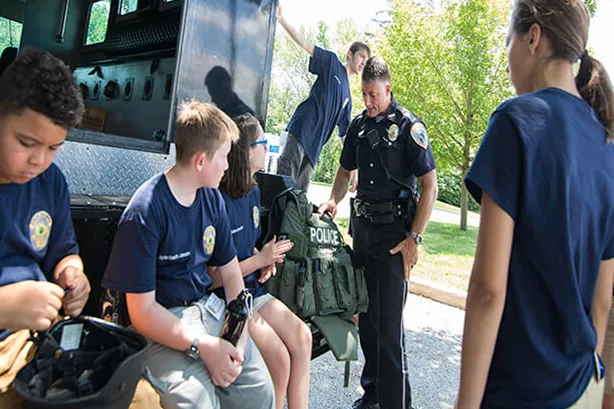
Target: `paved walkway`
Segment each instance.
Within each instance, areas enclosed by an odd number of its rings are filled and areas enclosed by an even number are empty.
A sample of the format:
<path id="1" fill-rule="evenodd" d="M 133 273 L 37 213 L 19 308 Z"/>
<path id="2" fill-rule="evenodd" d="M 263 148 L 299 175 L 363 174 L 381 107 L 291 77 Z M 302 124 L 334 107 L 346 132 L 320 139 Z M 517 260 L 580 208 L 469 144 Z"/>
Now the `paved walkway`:
<path id="1" fill-rule="evenodd" d="M 317 205 L 326 201 L 330 198 L 331 187 L 315 184 L 311 184 L 308 191 L 307 196 L 311 202 Z M 449 224 L 460 224 L 460 213 L 452 210 L 435 208 L 431 217 L 431 221 Z M 337 217 L 342 218 L 349 218 L 350 209 L 349 198 L 354 194 L 348 194 L 338 206 L 337 213 Z M 469 211 L 468 220 L 468 225 L 476 227 L 479 225 L 479 215 Z"/>
<path id="2" fill-rule="evenodd" d="M 405 332 L 410 364 L 409 372 L 412 391 L 413 405 L 416 409 L 453 409 L 459 382 L 461 341 L 464 318 L 464 311 L 415 295 L 409 295 L 404 315 Z M 348 388 L 343 388 L 344 364 L 336 361 L 331 351 L 311 362 L 310 399 L 309 408 L 349 409 L 353 401 L 361 396 L 360 375 L 364 361 L 362 351 L 359 350 L 359 361 L 351 363 L 350 382 Z"/>

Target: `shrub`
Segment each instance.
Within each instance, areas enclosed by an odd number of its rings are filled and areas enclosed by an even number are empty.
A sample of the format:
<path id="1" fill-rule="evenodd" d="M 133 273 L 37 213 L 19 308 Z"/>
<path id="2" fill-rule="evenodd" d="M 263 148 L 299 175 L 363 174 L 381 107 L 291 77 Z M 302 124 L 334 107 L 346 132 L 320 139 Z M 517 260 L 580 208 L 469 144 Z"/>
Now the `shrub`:
<path id="1" fill-rule="evenodd" d="M 449 172 L 450 173 L 438 174 L 438 185 L 439 191 L 438 196 L 438 200 L 455 206 L 460 207 L 461 193 L 461 183 L 463 183 L 461 175 L 459 173 Z M 479 212 L 480 208 L 478 203 L 469 194 L 468 208 L 472 211 Z"/>

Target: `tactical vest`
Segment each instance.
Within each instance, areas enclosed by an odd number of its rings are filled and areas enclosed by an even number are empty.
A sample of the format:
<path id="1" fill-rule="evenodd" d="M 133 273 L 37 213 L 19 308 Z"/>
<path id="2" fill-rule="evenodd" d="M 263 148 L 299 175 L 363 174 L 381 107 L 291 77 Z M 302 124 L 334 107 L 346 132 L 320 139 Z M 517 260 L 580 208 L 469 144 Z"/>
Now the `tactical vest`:
<path id="1" fill-rule="evenodd" d="M 352 249 L 345 244 L 342 234 L 335 223 L 327 216 L 320 217 L 314 205 L 310 203 L 304 191 L 297 189 L 288 189 L 274 198 L 269 215 L 269 222 L 264 242 L 268 242 L 275 234 L 279 240 L 288 239 L 295 244 L 287 254 L 284 262 L 277 265 L 277 274 L 269 279 L 265 285 L 267 290 L 287 305 L 295 314 L 304 319 L 309 319 L 315 316 L 323 316 L 337 314 L 344 318 L 349 318 L 359 312 L 365 312 L 369 304 L 363 270 L 352 265 Z"/>

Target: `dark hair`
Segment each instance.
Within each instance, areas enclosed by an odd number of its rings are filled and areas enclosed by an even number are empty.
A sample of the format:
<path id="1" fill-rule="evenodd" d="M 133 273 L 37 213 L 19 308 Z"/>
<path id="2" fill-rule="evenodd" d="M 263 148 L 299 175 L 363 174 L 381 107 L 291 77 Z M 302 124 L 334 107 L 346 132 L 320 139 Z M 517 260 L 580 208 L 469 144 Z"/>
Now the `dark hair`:
<path id="1" fill-rule="evenodd" d="M 252 190 L 256 184 L 250 166 L 249 155 L 252 143 L 256 142 L 260 136 L 264 133 L 262 127 L 256 117 L 247 114 L 233 118 L 239 129 L 240 136 L 237 142 L 233 144 L 228 156 L 228 168 L 221 181 L 220 186 L 227 192 L 229 196 L 235 199 L 247 196 Z"/>
<path id="2" fill-rule="evenodd" d="M 512 29 L 517 33 L 526 34 L 534 23 L 538 25 L 551 42 L 553 53 L 550 59 L 561 59 L 572 63 L 581 58 L 579 71 L 576 77 L 576 85 L 582 97 L 594 110 L 605 128 L 607 141 L 612 141 L 614 137 L 614 96 L 608 74 L 599 61 L 585 53 L 588 37 L 590 18 L 589 11 L 582 0 L 516 0 L 512 16 Z"/>
<path id="3" fill-rule="evenodd" d="M 366 44 L 362 42 L 358 41 L 354 41 L 351 45 L 348 51 L 354 54 L 359 51 L 364 49 L 367 53 L 369 58 L 370 56 L 371 58 L 371 52 L 370 47 Z"/>
<path id="4" fill-rule="evenodd" d="M 365 82 L 378 82 L 376 81 L 390 82 L 390 72 L 387 64 L 384 59 L 380 57 L 375 56 L 368 59 L 363 69 L 362 76 L 362 81 Z"/>
<path id="5" fill-rule="evenodd" d="M 81 92 L 75 81 L 71 70 L 65 63 L 48 52 L 34 48 L 26 48 L 20 52 L 16 59 L 6 70 L 0 79 L 0 116 L 22 113 L 26 109 L 30 109 L 49 118 L 55 124 L 68 130 L 77 126 L 82 119 L 84 108 Z"/>
<path id="6" fill-rule="evenodd" d="M 8 66 L 12 63 L 13 63 L 17 56 L 18 49 L 15 47 L 9 47 L 5 48 L 0 56 L 0 78 Z"/>

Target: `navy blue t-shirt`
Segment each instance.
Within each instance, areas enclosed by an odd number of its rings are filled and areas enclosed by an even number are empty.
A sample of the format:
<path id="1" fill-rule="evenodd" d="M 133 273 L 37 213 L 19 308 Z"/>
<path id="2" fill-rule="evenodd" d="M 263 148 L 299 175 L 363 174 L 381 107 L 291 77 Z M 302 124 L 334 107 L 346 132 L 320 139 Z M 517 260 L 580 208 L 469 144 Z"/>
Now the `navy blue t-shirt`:
<path id="1" fill-rule="evenodd" d="M 78 248 L 70 212 L 70 197 L 67 184 L 64 176 L 54 163 L 39 176 L 24 184 L 0 184 L 0 286 L 28 280 L 41 281 L 53 281 L 53 272 L 58 262 L 69 255 L 78 254 Z M 8 336 L 11 332 L 0 329 L 0 340 Z"/>
<path id="2" fill-rule="evenodd" d="M 614 146 L 605 142 L 606 134 L 594 112 L 586 102 L 560 89 L 549 88 L 504 102 L 494 113 L 477 155 L 465 181 L 472 196 L 479 202 L 484 191 L 515 221 L 505 305 L 481 408 L 559 409 L 569 407 L 581 396 L 595 370 L 593 355 L 596 348 L 596 333 L 591 320 L 591 309 L 600 262 L 614 257 Z"/>
<path id="3" fill-rule="evenodd" d="M 164 174 L 159 174 L 143 184 L 132 197 L 120 220 L 114 241 L 112 251 L 102 283 L 104 287 L 124 293 L 144 293 L 156 290 L 156 301 L 167 308 L 203 297 L 212 283 L 206 265 L 224 266 L 237 255 L 230 232 L 230 228 L 222 197 L 216 189 L 198 189 L 193 205 L 186 207 L 182 205 L 174 198 Z"/>
<path id="4" fill-rule="evenodd" d="M 222 188 L 220 191 L 225 202 L 229 220 L 231 232 L 239 261 L 242 261 L 254 255 L 254 250 L 255 244 L 261 234 L 260 205 L 260 190 L 256 185 L 249 195 L 237 199 L 231 198 Z M 244 278 L 245 286 L 252 294 L 255 297 L 268 293 L 258 282 L 258 277 L 256 272 L 254 272 Z M 224 297 L 223 289 L 220 288 L 215 291 L 218 296 Z"/>
<path id="5" fill-rule="evenodd" d="M 300 140 L 309 161 L 315 166 L 323 147 L 330 137 L 335 126 L 338 126 L 339 136 L 345 136 L 351 117 L 352 105 L 350 87 L 346 69 L 334 53 L 315 46 L 313 55 L 310 59 L 309 71 L 318 76 L 310 91 L 308 98 L 299 105 L 293 115 L 287 127 L 288 132 L 295 136 Z"/>

